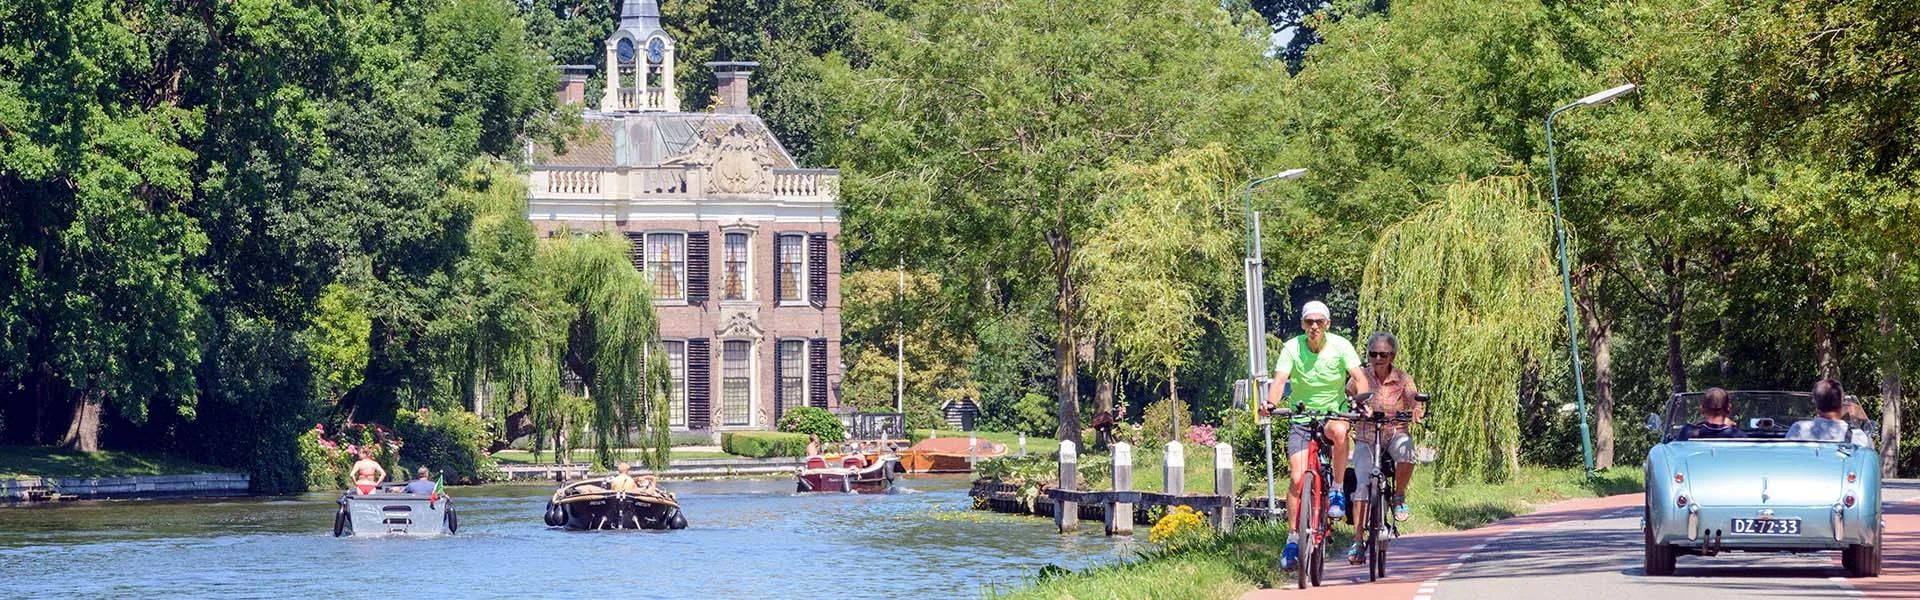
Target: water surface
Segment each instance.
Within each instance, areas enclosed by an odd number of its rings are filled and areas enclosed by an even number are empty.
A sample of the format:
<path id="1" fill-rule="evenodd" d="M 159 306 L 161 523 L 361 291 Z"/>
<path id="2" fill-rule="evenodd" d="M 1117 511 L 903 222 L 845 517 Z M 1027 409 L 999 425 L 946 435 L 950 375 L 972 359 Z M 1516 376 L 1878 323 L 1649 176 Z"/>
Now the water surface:
<path id="1" fill-rule="evenodd" d="M 546 527 L 540 520 L 551 486 L 518 484 L 454 489 L 462 529 L 453 537 L 415 539 L 331 538 L 335 494 L 197 501 L 106 502 L 46 507 L 0 508 L 0 583 L 15 597 L 84 597 L 335 598 L 372 593 L 374 598 L 555 598 L 566 597 L 687 598 L 971 598 L 1016 585 L 1049 563 L 1071 568 L 1126 559 L 1140 549 L 1138 538 L 1107 539 L 1096 531 L 1058 536 L 1050 520 L 969 510 L 964 479 L 910 479 L 901 493 L 883 496 L 795 495 L 790 480 L 665 482 L 684 504 L 690 528 L 671 532 L 570 532 Z"/>

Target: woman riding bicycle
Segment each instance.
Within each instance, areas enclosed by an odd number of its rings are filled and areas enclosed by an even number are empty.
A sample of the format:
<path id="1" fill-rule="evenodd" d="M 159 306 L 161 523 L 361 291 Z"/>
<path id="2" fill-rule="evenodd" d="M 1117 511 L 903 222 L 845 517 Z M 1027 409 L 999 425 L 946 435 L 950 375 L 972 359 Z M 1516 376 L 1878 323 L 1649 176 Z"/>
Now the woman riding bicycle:
<path id="1" fill-rule="evenodd" d="M 1414 400 L 1418 390 L 1412 378 L 1394 365 L 1398 347 L 1397 339 L 1389 333 L 1377 332 L 1368 339 L 1368 361 L 1364 380 L 1371 384 L 1372 396 L 1359 410 L 1364 413 L 1377 412 L 1390 416 L 1410 411 L 1416 423 L 1424 418 L 1424 404 Z M 1406 521 L 1410 514 L 1404 498 L 1414 467 L 1414 448 L 1405 423 L 1387 422 L 1375 424 L 1363 424 L 1355 434 L 1354 456 L 1364 459 L 1375 456 L 1376 439 L 1385 441 L 1378 447 L 1391 455 L 1395 463 L 1393 489 L 1399 493 L 1391 499 L 1395 521 Z M 1366 494 L 1374 470 L 1371 464 L 1363 464 L 1356 468 L 1356 490 L 1363 492 L 1354 502 L 1355 531 L 1363 531 L 1369 526 Z M 1357 538 L 1346 554 L 1351 563 L 1359 564 L 1364 561 L 1361 541 Z"/>
<path id="2" fill-rule="evenodd" d="M 1330 311 L 1323 302 L 1309 301 L 1301 309 L 1302 326 L 1306 333 L 1286 341 L 1274 368 L 1275 373 L 1259 414 L 1268 416 L 1290 381 L 1293 388 L 1292 400 L 1313 411 L 1345 412 L 1348 408 L 1346 389 L 1350 380 L 1361 394 L 1370 391 L 1370 385 L 1361 369 L 1361 362 L 1351 342 L 1327 331 L 1330 324 Z M 1313 434 L 1305 425 L 1310 419 L 1305 416 L 1292 419 L 1287 445 L 1289 459 L 1290 483 L 1287 500 L 1288 514 L 1294 523 L 1282 556 L 1282 569 L 1293 569 L 1299 558 L 1298 532 L 1304 529 L 1299 525 L 1301 482 L 1309 466 L 1306 459 L 1308 442 Z M 1325 425 L 1325 434 L 1331 446 L 1333 466 L 1327 511 L 1331 518 L 1344 518 L 1345 497 L 1341 487 L 1350 448 L 1347 422 L 1330 419 Z"/>

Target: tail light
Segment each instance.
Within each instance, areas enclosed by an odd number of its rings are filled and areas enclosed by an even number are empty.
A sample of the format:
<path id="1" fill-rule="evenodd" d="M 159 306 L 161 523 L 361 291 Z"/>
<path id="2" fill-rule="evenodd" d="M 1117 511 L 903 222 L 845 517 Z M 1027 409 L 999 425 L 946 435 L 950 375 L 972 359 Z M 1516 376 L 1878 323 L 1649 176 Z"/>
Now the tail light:
<path id="1" fill-rule="evenodd" d="M 1855 496 L 1850 493 L 1844 497 L 1844 507 L 1850 508 L 1854 506 L 1856 501 Z"/>
<path id="2" fill-rule="evenodd" d="M 1685 495 L 1679 495 L 1676 499 L 1676 503 L 1677 507 L 1683 508 L 1687 506 L 1688 500 Z"/>
<path id="3" fill-rule="evenodd" d="M 1673 479 L 1675 483 L 1684 483 L 1685 478 L 1683 473 L 1675 472 Z M 1849 481 L 1851 481 L 1851 475 L 1849 475 Z"/>
<path id="4" fill-rule="evenodd" d="M 1849 483 L 1853 483 L 1856 482 L 1857 477 L 1854 472 L 1848 472 L 1845 480 Z"/>

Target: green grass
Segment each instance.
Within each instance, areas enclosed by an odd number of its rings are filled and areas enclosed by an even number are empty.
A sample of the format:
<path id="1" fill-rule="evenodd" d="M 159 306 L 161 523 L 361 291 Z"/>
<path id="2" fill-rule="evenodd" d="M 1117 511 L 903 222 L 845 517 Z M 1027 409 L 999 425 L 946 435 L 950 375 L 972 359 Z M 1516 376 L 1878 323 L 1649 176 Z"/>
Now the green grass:
<path id="1" fill-rule="evenodd" d="M 1027 433 L 1027 454 L 1054 454 L 1060 449 L 1058 440 L 1053 439 L 1050 433 L 1042 434 Z M 1018 432 L 1001 432 L 977 431 L 971 433 L 984 440 L 1005 445 L 1010 456 L 1019 454 Z M 916 443 L 931 436 L 936 430 L 916 429 L 909 432 L 910 440 Z M 946 430 L 937 430 L 938 436 L 942 438 L 967 438 L 970 432 Z M 1086 448 L 1086 444 L 1081 444 L 1082 452 Z"/>
<path id="2" fill-rule="evenodd" d="M 1235 532 L 1187 549 L 1149 552 L 1143 560 L 1096 567 L 1080 572 L 1037 577 L 1017 590 L 988 590 L 997 597 L 1019 599 L 1152 597 L 1161 600 L 1203 600 L 1236 598 L 1253 588 L 1286 586 L 1289 577 L 1275 568 L 1286 537 L 1286 528 L 1276 524 L 1242 521 Z M 1459 530 L 1481 526 L 1496 520 L 1532 512 L 1542 505 L 1560 500 L 1637 492 L 1641 490 L 1640 471 L 1629 468 L 1605 470 L 1589 481 L 1579 469 L 1554 469 L 1527 467 L 1508 482 L 1435 488 L 1430 473 L 1417 471 L 1410 491 L 1413 520 L 1402 524 L 1402 531 L 1410 533 Z M 1351 542 L 1351 529 L 1338 525 L 1328 546 L 1338 552 Z"/>
<path id="3" fill-rule="evenodd" d="M 34 446 L 0 446 L 0 480 L 31 477 L 70 478 L 135 476 L 224 472 L 234 472 L 243 470 L 203 464 L 163 454 L 135 452 L 103 451 L 92 453 L 77 453 L 50 447 Z"/>

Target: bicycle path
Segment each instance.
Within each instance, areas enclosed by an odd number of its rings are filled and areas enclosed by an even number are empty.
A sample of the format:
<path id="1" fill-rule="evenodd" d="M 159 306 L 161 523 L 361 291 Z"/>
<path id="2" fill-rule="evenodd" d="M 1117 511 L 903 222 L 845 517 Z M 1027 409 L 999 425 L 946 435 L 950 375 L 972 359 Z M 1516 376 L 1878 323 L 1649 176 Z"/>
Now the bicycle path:
<path id="1" fill-rule="evenodd" d="M 1632 598 L 1636 600 L 1695 600 L 1724 598 L 1920 598 L 1920 482 L 1900 481 L 1885 484 L 1886 551 L 1882 577 L 1870 579 L 1847 579 L 1835 555 L 1724 554 L 1713 558 L 1681 556 L 1674 577 L 1646 577 L 1642 570 L 1642 544 L 1639 522 L 1642 500 L 1639 494 L 1569 501 L 1550 505 L 1535 513 L 1460 532 L 1407 536 L 1391 545 L 1388 579 L 1367 584 L 1365 567 L 1349 565 L 1337 555 L 1327 563 L 1326 586 L 1302 591 L 1293 588 L 1261 590 L 1242 596 L 1242 600 L 1294 598 L 1335 599 L 1453 600 L 1550 596 L 1555 600 L 1574 600 Z"/>

